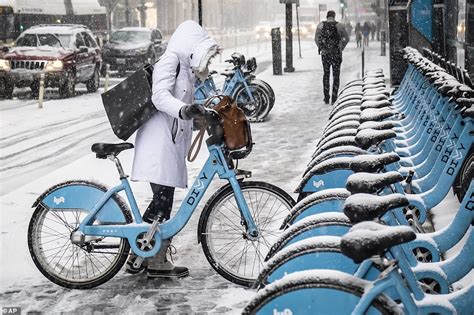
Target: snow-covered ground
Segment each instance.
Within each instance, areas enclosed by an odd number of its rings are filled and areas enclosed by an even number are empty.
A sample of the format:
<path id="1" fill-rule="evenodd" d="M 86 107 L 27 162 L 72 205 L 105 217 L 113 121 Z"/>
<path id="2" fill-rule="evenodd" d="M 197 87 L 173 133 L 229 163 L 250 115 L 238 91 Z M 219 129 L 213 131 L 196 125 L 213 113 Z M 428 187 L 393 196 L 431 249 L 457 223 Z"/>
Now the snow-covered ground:
<path id="1" fill-rule="evenodd" d="M 145 275 L 132 276 L 121 272 L 103 286 L 86 291 L 70 290 L 54 285 L 42 276 L 33 264 L 28 251 L 26 237 L 29 220 L 33 211 L 31 207 L 37 196 L 53 184 L 70 179 L 87 179 L 102 182 L 110 186 L 119 182 L 115 167 L 109 160 L 97 160 L 89 148 L 93 142 L 118 142 L 109 127 L 101 102 L 100 93 L 85 94 L 66 100 L 55 99 L 55 92 L 49 92 L 43 109 L 38 109 L 35 101 L 28 98 L 28 93 L 19 94 L 21 100 L 0 100 L 0 186 L 0 253 L 0 307 L 21 307 L 23 311 L 39 311 L 47 314 L 63 312 L 86 313 L 160 313 L 239 313 L 255 292 L 230 283 L 214 272 L 207 262 L 196 239 L 197 220 L 201 207 L 173 242 L 178 251 L 174 263 L 190 267 L 190 277 L 177 281 L 148 281 Z M 296 42 L 294 46 L 295 55 L 294 64 L 296 71 L 279 76 L 272 76 L 271 50 L 253 46 L 236 48 L 244 54 L 256 55 L 259 66 L 258 77 L 270 83 L 276 92 L 276 104 L 267 122 L 252 125 L 253 140 L 256 144 L 250 156 L 238 164 L 240 168 L 253 171 L 253 179 L 271 182 L 291 193 L 297 186 L 332 106 L 322 103 L 322 66 L 313 42 L 302 42 L 302 59 L 298 58 Z M 352 41 L 345 51 L 341 74 L 341 86 L 360 76 L 360 52 Z M 367 51 L 366 69 L 383 68 L 388 75 L 388 57 L 380 57 L 379 42 Z M 141 210 L 147 206 L 151 193 L 147 184 L 133 182 L 133 189 Z M 203 147 L 196 161 L 188 166 L 190 179 L 194 179 L 207 155 Z M 133 154 L 131 149 L 120 154 L 126 172 L 130 173 Z M 222 60 L 216 60 L 212 66 L 219 70 L 226 66 L 221 63 L 235 49 L 229 49 L 223 52 Z M 216 181 L 209 189 L 205 201 L 223 182 Z M 178 191 L 175 197 L 176 206 L 183 200 L 185 191 Z"/>

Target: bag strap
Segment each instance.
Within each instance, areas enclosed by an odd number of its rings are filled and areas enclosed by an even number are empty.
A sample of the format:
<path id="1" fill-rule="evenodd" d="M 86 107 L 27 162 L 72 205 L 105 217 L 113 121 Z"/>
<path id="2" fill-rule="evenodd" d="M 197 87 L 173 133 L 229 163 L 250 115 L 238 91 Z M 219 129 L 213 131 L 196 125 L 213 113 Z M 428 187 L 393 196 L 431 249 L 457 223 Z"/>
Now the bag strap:
<path id="1" fill-rule="evenodd" d="M 201 147 L 204 136 L 204 135 L 206 128 L 204 128 L 200 130 L 194 139 L 188 152 L 187 159 L 189 162 L 193 162 L 196 159 Z M 193 155 L 193 153 L 192 153 L 195 148 L 195 147 L 197 143 L 197 147 Z"/>

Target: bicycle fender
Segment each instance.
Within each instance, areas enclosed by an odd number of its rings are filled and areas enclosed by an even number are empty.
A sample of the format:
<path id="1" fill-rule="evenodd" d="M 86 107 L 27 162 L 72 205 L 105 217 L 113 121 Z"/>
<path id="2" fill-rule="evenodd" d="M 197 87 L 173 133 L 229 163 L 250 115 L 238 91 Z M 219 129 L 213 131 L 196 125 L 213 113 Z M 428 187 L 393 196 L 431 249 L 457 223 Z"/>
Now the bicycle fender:
<path id="1" fill-rule="evenodd" d="M 82 181 L 72 181 L 58 184 L 50 188 L 37 198 L 32 207 L 36 207 L 40 204 L 50 209 L 67 210 L 67 209 L 74 210 L 80 209 L 86 212 L 90 212 L 96 204 L 104 195 L 107 189 L 103 185 Z M 123 223 L 123 224 L 127 223 L 126 219 L 117 201 L 112 198 L 110 198 L 104 205 L 96 217 L 101 223 Z"/>
<path id="2" fill-rule="evenodd" d="M 348 177 L 354 173 L 352 170 L 345 170 L 338 170 L 330 171 L 323 174 L 316 174 L 303 179 L 297 192 L 316 192 L 328 189 L 335 188 L 341 188 L 345 187 L 346 183 Z"/>

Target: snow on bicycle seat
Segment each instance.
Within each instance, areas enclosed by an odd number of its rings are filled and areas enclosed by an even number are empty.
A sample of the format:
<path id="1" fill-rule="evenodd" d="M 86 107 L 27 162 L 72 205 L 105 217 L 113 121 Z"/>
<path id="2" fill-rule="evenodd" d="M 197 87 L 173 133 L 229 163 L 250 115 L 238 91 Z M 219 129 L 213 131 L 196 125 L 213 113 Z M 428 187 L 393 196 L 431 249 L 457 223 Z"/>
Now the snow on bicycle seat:
<path id="1" fill-rule="evenodd" d="M 382 255 L 391 247 L 411 241 L 417 237 L 415 233 L 409 226 L 388 226 L 370 221 L 355 224 L 341 239 L 341 250 L 344 255 L 350 258 L 356 263 L 360 263 L 365 260 L 377 255 Z"/>
<path id="2" fill-rule="evenodd" d="M 356 144 L 363 149 L 367 149 L 375 145 L 379 145 L 381 142 L 391 138 L 396 138 L 396 132 L 390 129 L 388 130 L 362 129 L 356 134 L 355 139 Z"/>
<path id="3" fill-rule="evenodd" d="M 386 99 L 382 100 L 374 101 L 365 101 L 361 103 L 361 108 L 362 110 L 372 108 L 376 108 L 376 109 L 380 108 L 389 107 L 392 105 L 390 101 Z"/>
<path id="4" fill-rule="evenodd" d="M 382 95 L 384 95 L 388 97 L 390 94 L 387 90 L 382 88 L 383 89 L 375 89 L 367 90 L 364 92 L 364 96 Z"/>
<path id="5" fill-rule="evenodd" d="M 394 115 L 396 113 L 395 112 L 391 110 L 386 108 L 378 109 L 371 108 L 363 111 L 362 112 L 360 116 L 360 123 L 362 123 L 366 121 L 381 121 Z"/>
<path id="6" fill-rule="evenodd" d="M 474 98 L 457 98 L 455 101 L 457 105 L 461 108 L 467 108 L 465 109 L 472 107 L 474 103 Z"/>
<path id="7" fill-rule="evenodd" d="M 96 153 L 96 157 L 102 159 L 108 158 L 106 157 L 110 155 L 116 156 L 122 151 L 134 148 L 134 144 L 124 142 L 124 143 L 115 144 L 105 143 L 94 143 L 91 147 L 92 152 Z"/>
<path id="8" fill-rule="evenodd" d="M 369 173 L 363 172 L 355 173 L 351 175 L 347 178 L 346 185 L 346 189 L 353 194 L 360 193 L 376 193 L 380 190 L 390 185 L 403 181 L 404 177 L 400 173 L 395 171 L 383 173 Z"/>
<path id="9" fill-rule="evenodd" d="M 376 83 L 364 84 L 363 89 L 363 91 L 364 93 L 371 90 L 380 89 L 385 89 L 386 87 L 386 85 L 382 82 L 378 83 Z"/>
<path id="10" fill-rule="evenodd" d="M 374 173 L 380 171 L 385 166 L 392 163 L 399 161 L 400 159 L 399 155 L 393 152 L 387 152 L 389 153 L 375 154 L 366 154 L 357 156 L 353 158 L 350 167 L 351 170 L 355 172 L 363 172 Z"/>
<path id="11" fill-rule="evenodd" d="M 397 126 L 401 126 L 399 125 L 401 124 L 395 121 L 367 121 L 363 123 L 358 127 L 359 131 L 363 129 L 367 129 L 382 130 L 391 129 Z"/>
<path id="12" fill-rule="evenodd" d="M 383 94 L 381 95 L 364 95 L 362 98 L 362 102 L 369 101 L 377 101 L 386 100 L 389 98 L 385 95 Z"/>
<path id="13" fill-rule="evenodd" d="M 471 107 L 463 109 L 461 112 L 462 117 L 465 118 L 469 118 L 474 119 L 474 107 L 471 106 Z"/>
<path id="14" fill-rule="evenodd" d="M 446 95 L 450 97 L 459 98 L 467 96 L 474 96 L 474 90 L 473 90 L 469 87 L 465 85 L 459 85 L 446 92 Z"/>
<path id="15" fill-rule="evenodd" d="M 382 196 L 362 193 L 358 193 L 350 196 L 346 199 L 343 210 L 345 215 L 349 218 L 351 222 L 356 223 L 364 221 L 370 221 L 380 217 L 390 210 L 407 206 L 409 203 L 407 198 L 401 194 L 393 194 Z"/>

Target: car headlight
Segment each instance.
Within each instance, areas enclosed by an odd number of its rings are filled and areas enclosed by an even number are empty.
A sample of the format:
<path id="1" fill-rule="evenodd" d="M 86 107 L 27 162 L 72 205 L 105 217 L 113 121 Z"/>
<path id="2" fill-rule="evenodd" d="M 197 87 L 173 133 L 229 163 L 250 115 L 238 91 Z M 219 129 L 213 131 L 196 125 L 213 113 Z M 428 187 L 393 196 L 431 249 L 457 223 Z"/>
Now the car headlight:
<path id="1" fill-rule="evenodd" d="M 141 47 L 143 48 L 138 48 L 136 51 L 136 52 L 141 53 L 146 53 L 148 51 L 148 47 Z"/>
<path id="2" fill-rule="evenodd" d="M 60 60 L 55 60 L 53 61 L 48 61 L 45 67 L 45 70 L 49 72 L 60 71 L 63 69 L 63 62 Z"/>
<path id="3" fill-rule="evenodd" d="M 10 62 L 9 60 L 1 59 L 0 60 L 0 71 L 10 71 L 11 69 Z"/>

